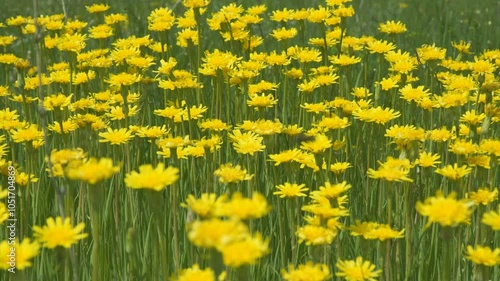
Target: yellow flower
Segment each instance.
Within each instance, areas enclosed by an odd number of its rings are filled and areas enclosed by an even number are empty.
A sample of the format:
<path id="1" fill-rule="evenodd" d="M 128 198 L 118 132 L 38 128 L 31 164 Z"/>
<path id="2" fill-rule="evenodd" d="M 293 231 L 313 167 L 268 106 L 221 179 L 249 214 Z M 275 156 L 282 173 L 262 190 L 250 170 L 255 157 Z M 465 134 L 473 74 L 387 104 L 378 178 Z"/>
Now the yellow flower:
<path id="1" fill-rule="evenodd" d="M 411 125 L 399 126 L 401 125 L 395 125 L 390 127 L 390 128 L 386 130 L 386 134 L 384 136 L 395 139 L 394 141 L 399 149 L 409 148 L 412 142 L 417 141 L 423 141 L 425 138 L 425 130 L 421 128 L 416 128 L 415 126 Z"/>
<path id="2" fill-rule="evenodd" d="M 333 185 L 329 182 L 325 182 L 324 186 L 320 186 L 318 190 L 312 191 L 310 195 L 311 198 L 315 198 L 322 197 L 326 198 L 331 199 L 337 198 L 341 194 L 350 189 L 352 186 L 345 181 L 341 182 L 343 183 L 338 183 Z"/>
<path id="3" fill-rule="evenodd" d="M 258 107 L 272 107 L 276 105 L 279 99 L 275 99 L 273 95 L 271 94 L 266 95 L 264 94 L 260 95 L 256 94 L 250 96 L 250 100 L 247 101 L 247 104 L 250 106 L 256 107 L 255 110 L 258 110 L 257 106 Z"/>
<path id="4" fill-rule="evenodd" d="M 195 9 L 196 9 L 208 6 L 208 4 L 212 1 L 210 0 L 183 0 L 183 4 L 186 8 Z"/>
<path id="5" fill-rule="evenodd" d="M 441 129 L 436 129 L 428 131 L 427 130 L 426 137 L 428 139 L 437 142 L 445 142 L 456 137 L 453 131 L 449 131 L 446 127 L 442 127 Z"/>
<path id="6" fill-rule="evenodd" d="M 472 168 L 468 168 L 467 165 L 464 165 L 460 167 L 459 168 L 457 163 L 456 163 L 452 166 L 453 165 L 448 165 L 442 168 L 439 168 L 435 170 L 435 172 L 442 175 L 449 179 L 456 181 L 472 172 Z"/>
<path id="7" fill-rule="evenodd" d="M 285 183 L 281 185 L 277 185 L 276 188 L 280 191 L 273 192 L 274 195 L 278 195 L 281 199 L 286 197 L 290 198 L 297 197 L 301 197 L 306 196 L 306 194 L 302 192 L 309 190 L 309 188 L 305 188 L 305 184 L 300 184 L 285 182 L 287 183 Z"/>
<path id="8" fill-rule="evenodd" d="M 238 220 L 223 220 L 215 218 L 194 222 L 189 227 L 188 233 L 187 235 L 189 240 L 197 247 L 222 249 L 224 245 L 232 241 L 239 240 L 247 235 L 248 235 L 248 228 L 244 223 Z"/>
<path id="9" fill-rule="evenodd" d="M 364 110 L 356 110 L 356 111 L 352 113 L 355 118 L 365 122 L 374 122 L 378 124 L 385 124 L 390 121 L 394 119 L 399 117 L 401 115 L 400 112 L 393 110 L 395 109 L 386 108 L 384 109 L 380 106 L 376 108 L 372 108 Z"/>
<path id="10" fill-rule="evenodd" d="M 90 184 L 95 184 L 101 181 L 110 178 L 121 169 L 117 166 L 113 166 L 113 160 L 110 158 L 102 158 L 98 160 L 95 158 L 91 158 L 85 162 L 74 161 L 77 163 L 70 163 L 66 169 L 66 175 L 69 179 L 76 180 L 82 180 L 87 182 Z"/>
<path id="11" fill-rule="evenodd" d="M 220 209 L 225 204 L 227 200 L 227 196 L 223 195 L 219 197 L 213 193 L 203 193 L 200 198 L 196 198 L 191 194 L 188 195 L 186 202 L 181 204 L 181 206 L 186 207 L 190 209 L 194 212 L 202 217 L 210 217 L 215 215 L 216 210 Z"/>
<path id="12" fill-rule="evenodd" d="M 368 261 L 364 261 L 362 257 L 357 257 L 355 261 L 353 260 L 339 260 L 336 264 L 337 269 L 340 271 L 336 273 L 336 276 L 342 277 L 349 281 L 376 281 L 378 277 L 382 271 L 380 270 L 375 270 L 376 266 Z"/>
<path id="13" fill-rule="evenodd" d="M 228 164 L 224 164 L 219 167 L 214 173 L 215 176 L 219 177 L 219 181 L 222 183 L 232 183 L 245 180 L 250 180 L 253 176 L 254 175 L 249 175 L 246 170 L 242 169 L 240 165 L 234 166 L 230 163 Z"/>
<path id="14" fill-rule="evenodd" d="M 418 57 L 422 63 L 426 63 L 428 61 L 432 61 L 441 60 L 445 58 L 446 54 L 446 49 L 437 47 L 433 44 L 434 45 L 425 45 L 425 44 L 418 48 L 417 47 L 417 51 Z"/>
<path id="15" fill-rule="evenodd" d="M 386 53 L 395 49 L 396 47 L 394 44 L 386 41 L 378 40 L 374 40 L 369 42 L 368 43 L 367 48 L 370 52 L 371 53 L 377 53 L 381 54 Z"/>
<path id="16" fill-rule="evenodd" d="M 461 116 L 459 120 L 461 122 L 467 123 L 471 125 L 475 126 L 482 122 L 485 118 L 487 116 L 483 113 L 482 113 L 478 115 L 475 110 L 469 110 Z"/>
<path id="17" fill-rule="evenodd" d="M 350 56 L 342 54 L 339 56 L 335 55 L 333 56 L 329 56 L 329 60 L 334 64 L 342 66 L 346 66 L 353 65 L 360 62 L 362 60 L 359 58 L 354 56 Z"/>
<path id="18" fill-rule="evenodd" d="M 409 171 L 409 167 L 408 167 L 402 163 L 391 163 L 393 162 L 391 157 L 388 157 L 386 162 L 384 163 L 379 162 L 380 167 L 376 170 L 369 168 L 367 173 L 370 178 L 378 179 L 382 179 L 388 181 L 402 181 L 413 182 L 412 178 L 408 178 Z"/>
<path id="19" fill-rule="evenodd" d="M 481 204 L 486 205 L 498 199 L 498 196 L 499 192 L 497 188 L 495 188 L 491 190 L 487 188 L 479 188 L 477 192 L 471 192 L 467 194 L 467 197 L 473 200 L 477 205 Z"/>
<path id="20" fill-rule="evenodd" d="M 373 228 L 362 235 L 366 239 L 377 239 L 381 241 L 385 241 L 387 239 L 393 239 L 404 238 L 404 236 L 405 228 L 400 231 L 394 230 L 388 225 L 378 225 L 377 227 Z"/>
<path id="21" fill-rule="evenodd" d="M 89 37 L 96 39 L 104 39 L 113 36 L 113 28 L 110 26 L 106 24 L 102 24 L 100 25 L 94 26 L 89 29 Z"/>
<path id="22" fill-rule="evenodd" d="M 378 82 L 377 83 L 381 85 L 382 90 L 387 91 L 393 88 L 397 88 L 398 86 L 398 80 L 393 78 L 394 77 L 390 77 L 386 78 L 382 78 L 382 81 Z"/>
<path id="23" fill-rule="evenodd" d="M 456 49 L 459 53 L 468 54 L 471 52 L 469 50 L 471 46 L 471 42 L 467 43 L 462 40 L 461 39 L 459 43 L 453 42 L 451 42 L 452 47 Z"/>
<path id="24" fill-rule="evenodd" d="M 436 167 L 435 165 L 440 163 L 442 162 L 438 161 L 440 159 L 440 155 L 436 154 L 431 154 L 433 153 L 422 151 L 419 156 L 415 163 L 419 165 L 421 167 Z"/>
<path id="25" fill-rule="evenodd" d="M 278 41 L 285 40 L 293 38 L 297 35 L 297 29 L 295 28 L 286 29 L 285 27 L 281 27 L 283 28 L 275 29 L 271 34 L 271 36 L 275 38 Z"/>
<path id="26" fill-rule="evenodd" d="M 161 7 L 163 8 L 158 8 L 152 11 L 148 17 L 148 30 L 155 31 L 165 31 L 171 29 L 175 22 L 175 16 L 173 12 L 173 11 L 168 8 L 165 8 Z"/>
<path id="27" fill-rule="evenodd" d="M 484 247 L 477 245 L 473 248 L 470 244 L 467 248 L 467 253 L 466 258 L 472 261 L 473 263 L 488 266 L 494 266 L 500 263 L 500 248 L 492 249 L 488 247 Z"/>
<path id="28" fill-rule="evenodd" d="M 332 146 L 332 142 L 331 141 L 327 136 L 322 134 L 317 134 L 319 135 L 316 135 L 314 140 L 310 141 L 302 142 L 301 146 L 300 148 L 310 152 L 314 154 L 317 154 L 324 151 Z"/>
<path id="29" fill-rule="evenodd" d="M 179 273 L 179 277 L 176 281 L 194 281 L 198 280 L 209 281 L 215 281 L 214 272 L 211 268 L 201 269 L 200 269 L 198 264 L 196 264 L 191 267 L 186 269 L 184 269 Z"/>
<path id="30" fill-rule="evenodd" d="M 32 264 L 30 260 L 38 255 L 40 246 L 38 242 L 35 241 L 31 242 L 30 238 L 25 238 L 21 243 L 17 240 L 5 240 L 0 243 L 0 269 L 8 270 L 12 266 L 9 264 L 11 261 L 9 256 L 12 248 L 14 248 L 15 254 L 15 268 L 18 270 L 22 270 L 28 267 L 31 267 Z M 10 242 L 15 242 L 11 245 Z"/>
<path id="31" fill-rule="evenodd" d="M 110 7 L 110 6 L 106 4 L 94 4 L 90 6 L 85 6 L 87 11 L 90 13 L 101 13 L 106 11 L 111 8 Z"/>
<path id="32" fill-rule="evenodd" d="M 490 156 L 486 155 L 474 155 L 476 156 L 471 156 L 467 158 L 468 163 L 471 167 L 475 167 L 478 166 L 486 169 L 490 169 L 491 168 L 490 164 L 491 160 Z"/>
<path id="33" fill-rule="evenodd" d="M 417 211 L 422 215 L 428 217 L 428 221 L 425 228 L 429 227 L 433 222 L 437 222 L 442 226 L 456 226 L 461 223 L 469 224 L 470 220 L 470 217 L 472 213 L 471 205 L 474 205 L 468 200 L 455 200 L 456 193 L 451 193 L 448 197 L 444 197 L 441 191 L 438 191 L 435 197 L 428 197 L 423 204 L 421 201 L 417 202 L 416 207 Z"/>
<path id="34" fill-rule="evenodd" d="M 167 186 L 172 184 L 176 182 L 179 176 L 179 169 L 174 167 L 169 166 L 165 169 L 163 163 L 159 163 L 156 168 L 149 164 L 139 166 L 139 172 L 133 171 L 130 173 L 126 174 L 125 181 L 126 186 L 130 188 L 137 189 L 151 189 L 157 191 L 161 191 Z"/>
<path id="35" fill-rule="evenodd" d="M 80 51 L 86 47 L 86 45 L 87 35 L 84 35 L 79 33 L 76 33 L 72 34 L 66 34 L 60 37 L 58 41 L 56 46 L 58 50 L 77 53 L 82 52 Z"/>
<path id="36" fill-rule="evenodd" d="M 326 280 L 331 277 L 330 271 L 329 267 L 325 264 L 313 264 L 312 262 L 308 262 L 305 264 L 301 264 L 295 269 L 292 264 L 288 267 L 288 271 L 282 268 L 281 273 L 284 280 L 291 281 L 312 281 L 310 280 L 318 281 L 322 281 Z"/>
<path id="37" fill-rule="evenodd" d="M 167 134 L 168 130 L 166 129 L 165 125 L 161 126 L 154 126 L 148 127 L 150 126 L 143 127 L 138 130 L 136 134 L 138 136 L 144 138 L 154 139 L 159 138 Z"/>
<path id="38" fill-rule="evenodd" d="M 306 225 L 298 228 L 296 234 L 299 239 L 299 243 L 304 243 L 309 246 L 312 245 L 318 245 L 331 244 L 336 236 L 337 235 L 337 231 L 333 229 L 326 228 L 321 226 L 310 225 Z"/>
<path id="39" fill-rule="evenodd" d="M 479 151 L 485 153 L 486 153 L 500 157 L 500 140 L 494 139 L 483 139 L 480 143 L 479 147 Z"/>
<path id="40" fill-rule="evenodd" d="M 362 222 L 358 220 L 356 220 L 354 225 L 350 225 L 348 229 L 351 231 L 350 235 L 353 236 L 363 236 L 367 233 L 371 232 L 374 229 L 378 228 L 379 224 L 375 222 Z"/>
<path id="41" fill-rule="evenodd" d="M 66 120 L 64 120 L 61 125 L 58 121 L 56 121 L 52 124 L 49 124 L 48 127 L 49 130 L 52 131 L 56 132 L 60 134 L 66 134 L 73 131 L 77 130 L 79 128 L 77 123 L 70 119 Z"/>
<path id="42" fill-rule="evenodd" d="M 118 23 L 123 22 L 128 22 L 128 15 L 126 14 L 107 14 L 109 15 L 105 15 L 104 20 L 105 18 L 105 23 L 109 25 Z"/>
<path id="43" fill-rule="evenodd" d="M 109 75 L 109 79 L 105 79 L 104 82 L 108 83 L 112 86 L 116 86 L 118 87 L 125 86 L 129 86 L 140 81 L 141 79 L 141 75 L 133 74 L 131 74 L 124 72 L 117 74 L 111 74 Z"/>
<path id="44" fill-rule="evenodd" d="M 70 218 L 65 218 L 64 220 L 60 217 L 53 218 L 49 217 L 46 221 L 46 225 L 42 227 L 37 226 L 33 226 L 34 236 L 38 242 L 42 243 L 44 247 L 50 248 L 54 248 L 58 246 L 61 246 L 65 248 L 70 248 L 72 244 L 76 243 L 77 241 L 87 237 L 86 233 L 80 233 L 85 227 L 84 223 L 79 224 L 73 228 L 70 221 Z"/>
<path id="45" fill-rule="evenodd" d="M 337 162 L 335 163 L 330 165 L 330 171 L 331 171 L 337 175 L 338 175 L 346 171 L 347 169 L 352 167 L 350 163 L 348 162 Z"/>
<path id="46" fill-rule="evenodd" d="M 38 130 L 38 126 L 34 124 L 33 124 L 23 128 L 18 128 L 20 129 L 10 131 L 10 134 L 12 138 L 15 143 L 26 142 L 34 141 L 39 139 L 43 141 L 43 132 Z"/>
<path id="47" fill-rule="evenodd" d="M 240 192 L 235 192 L 232 196 L 231 200 L 220 205 L 220 209 L 216 210 L 216 216 L 223 216 L 238 219 L 238 220 L 255 219 L 265 216 L 269 212 L 270 208 L 267 202 L 265 197 L 261 194 L 254 191 L 251 198 L 244 198 Z"/>
<path id="48" fill-rule="evenodd" d="M 203 64 L 199 70 L 200 73 L 207 76 L 217 76 L 217 71 L 219 70 L 225 74 L 234 68 L 234 65 L 241 59 L 229 52 L 222 52 L 217 49 L 216 48 L 213 52 L 205 51 L 205 57 L 201 60 L 203 60 Z"/>
<path id="49" fill-rule="evenodd" d="M 231 242 L 224 245 L 220 250 L 222 254 L 223 259 L 223 263 L 227 266 L 233 267 L 237 268 L 243 265 L 255 264 L 257 260 L 269 252 L 268 247 L 269 241 L 263 239 L 259 233 L 254 236 L 246 235 L 243 239 Z"/>
<path id="50" fill-rule="evenodd" d="M 239 130 L 234 130 L 232 134 L 229 134 L 230 139 L 234 142 L 233 146 L 237 153 L 244 154 L 249 154 L 253 156 L 255 152 L 262 151 L 266 146 L 262 144 L 263 138 L 252 132 L 247 132 L 243 133 Z"/>
<path id="51" fill-rule="evenodd" d="M 498 210 L 497 212 L 493 211 L 490 211 L 486 213 L 484 213 L 482 218 L 481 222 L 492 227 L 492 229 L 496 231 L 500 230 L 500 203 L 498 206 Z"/>
<path id="52" fill-rule="evenodd" d="M 99 140 L 101 143 L 108 142 L 112 145 L 118 145 L 127 143 L 129 140 L 133 138 L 132 132 L 126 129 L 127 128 L 118 129 L 114 130 L 110 128 L 107 128 L 107 132 L 105 132 L 99 133 L 99 135 L 102 139 Z"/>
<path id="53" fill-rule="evenodd" d="M 388 34 L 398 34 L 403 33 L 407 30 L 405 24 L 400 22 L 401 21 L 396 22 L 392 21 L 387 21 L 387 22 L 379 24 L 379 26 L 378 30 L 381 32 Z"/>
<path id="54" fill-rule="evenodd" d="M 424 90 L 424 86 L 419 86 L 415 88 L 413 88 L 411 84 L 407 84 L 406 86 L 399 90 L 401 97 L 402 98 L 409 102 L 414 101 L 418 103 L 420 101 L 425 98 L 429 96 L 428 90 Z"/>
<path id="55" fill-rule="evenodd" d="M 270 154 L 269 156 L 271 161 L 273 161 L 276 163 L 273 165 L 277 166 L 283 163 L 294 161 L 297 156 L 298 156 L 299 152 L 299 150 L 297 149 L 292 149 L 294 150 L 289 150 L 283 151 L 278 154 Z"/>

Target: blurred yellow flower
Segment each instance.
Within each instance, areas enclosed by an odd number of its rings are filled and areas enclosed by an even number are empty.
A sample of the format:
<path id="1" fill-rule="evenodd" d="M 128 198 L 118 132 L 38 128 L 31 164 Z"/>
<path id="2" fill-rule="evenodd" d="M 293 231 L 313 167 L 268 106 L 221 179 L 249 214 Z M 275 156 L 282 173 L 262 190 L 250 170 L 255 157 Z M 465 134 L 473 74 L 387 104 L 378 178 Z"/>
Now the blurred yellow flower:
<path id="1" fill-rule="evenodd" d="M 311 262 L 307 262 L 306 264 L 301 264 L 296 268 L 292 265 L 288 266 L 288 271 L 284 269 L 281 270 L 281 273 L 284 280 L 291 281 L 307 281 L 311 280 L 318 281 L 322 281 L 326 280 L 331 277 L 329 266 L 325 264 L 315 264 Z"/>
<path id="2" fill-rule="evenodd" d="M 119 171 L 119 166 L 113 166 L 113 160 L 110 158 L 104 158 L 98 159 L 94 158 L 90 158 L 89 160 L 83 162 L 77 161 L 70 162 L 65 171 L 68 178 L 74 180 L 82 180 L 87 182 L 90 184 L 95 184 L 101 181 L 109 178 Z"/>
<path id="3" fill-rule="evenodd" d="M 473 248 L 470 244 L 467 248 L 467 253 L 466 258 L 472 261 L 473 263 L 488 266 L 494 266 L 500 263 L 500 247 L 493 250 L 489 246 L 484 247 L 477 245 Z"/>
<path id="4" fill-rule="evenodd" d="M 441 191 L 438 191 L 435 197 L 428 197 L 423 204 L 421 201 L 417 202 L 416 207 L 417 212 L 423 216 L 428 217 L 428 221 L 425 226 L 426 229 L 434 222 L 438 223 L 442 226 L 449 226 L 454 227 L 461 223 L 469 224 L 473 203 L 467 199 L 457 200 L 455 199 L 456 193 L 452 192 L 448 197 L 444 197 Z"/>

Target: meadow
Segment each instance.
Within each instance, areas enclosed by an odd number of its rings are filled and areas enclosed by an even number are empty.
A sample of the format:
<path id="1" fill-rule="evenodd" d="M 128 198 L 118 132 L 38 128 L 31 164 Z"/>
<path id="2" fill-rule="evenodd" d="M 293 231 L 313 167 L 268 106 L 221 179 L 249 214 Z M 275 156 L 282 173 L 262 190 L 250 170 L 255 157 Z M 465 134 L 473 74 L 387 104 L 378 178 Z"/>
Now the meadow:
<path id="1" fill-rule="evenodd" d="M 0 261 L 0 280 L 215 280 L 361 281 L 366 280 L 500 280 L 500 203 L 498 199 L 500 151 L 500 37 L 499 26 L 500 1 L 394 0 L 229 1 L 191 0 L 167 1 L 5 0 L 0 15 Z"/>

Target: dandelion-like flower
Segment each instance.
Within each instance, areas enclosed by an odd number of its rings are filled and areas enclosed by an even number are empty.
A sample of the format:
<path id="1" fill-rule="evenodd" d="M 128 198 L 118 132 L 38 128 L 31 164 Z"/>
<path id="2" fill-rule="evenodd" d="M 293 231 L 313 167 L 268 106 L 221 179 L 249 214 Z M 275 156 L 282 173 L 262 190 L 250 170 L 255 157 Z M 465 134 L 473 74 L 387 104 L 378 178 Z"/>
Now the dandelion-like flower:
<path id="1" fill-rule="evenodd" d="M 253 176 L 254 175 L 247 174 L 247 170 L 243 169 L 242 169 L 240 165 L 234 166 L 230 163 L 228 164 L 224 164 L 219 167 L 214 173 L 215 176 L 219 177 L 219 181 L 222 183 L 232 183 L 245 180 L 250 180 Z"/>
<path id="2" fill-rule="evenodd" d="M 467 194 L 468 198 L 472 199 L 477 205 L 481 204 L 486 205 L 498 199 L 498 196 L 499 192 L 497 188 L 495 188 L 491 190 L 487 188 L 480 188 L 475 192 L 470 192 Z"/>
<path id="3" fill-rule="evenodd" d="M 494 266 L 500 263 L 500 247 L 493 250 L 489 247 L 485 247 L 477 245 L 473 248 L 470 244 L 467 248 L 467 253 L 466 258 L 472 261 L 473 263 L 488 266 Z"/>
<path id="4" fill-rule="evenodd" d="M 325 264 L 315 264 L 311 262 L 307 262 L 306 264 L 302 264 L 295 268 L 291 265 L 288 267 L 288 271 L 283 268 L 281 272 L 283 279 L 289 281 L 308 281 L 312 280 L 317 281 L 322 281 L 326 280 L 331 277 L 330 268 Z"/>
<path id="5" fill-rule="evenodd" d="M 167 186 L 172 184 L 176 182 L 179 176 L 178 173 L 180 169 L 170 166 L 165 168 L 163 163 L 159 163 L 156 168 L 149 164 L 143 165 L 139 167 L 139 172 L 133 171 L 130 173 L 126 174 L 125 181 L 126 186 L 130 188 L 137 189 L 151 189 L 157 191 L 161 191 Z"/>
<path id="6" fill-rule="evenodd" d="M 44 247 L 49 248 L 54 248 L 60 246 L 65 248 L 69 248 L 78 241 L 89 236 L 85 233 L 81 233 L 85 227 L 85 223 L 80 223 L 73 228 L 71 224 L 70 218 L 65 218 L 64 220 L 60 217 L 53 218 L 49 217 L 46 221 L 46 225 L 42 227 L 38 226 L 33 226 L 34 236 L 38 242 L 42 243 Z"/>
<path id="7" fill-rule="evenodd" d="M 500 230 L 500 203 L 498 206 L 498 211 L 494 211 L 494 210 L 484 213 L 481 221 L 482 223 L 491 227 L 492 227 L 492 229 L 496 231 Z"/>
<path id="8" fill-rule="evenodd" d="M 370 262 L 365 260 L 361 257 L 357 257 L 356 260 L 341 260 L 336 263 L 336 267 L 338 268 L 339 272 L 336 273 L 336 276 L 342 277 L 349 281 L 376 281 L 378 277 L 382 271 L 380 270 L 376 270 L 376 266 Z"/>
<path id="9" fill-rule="evenodd" d="M 40 246 L 38 242 L 34 241 L 32 242 L 29 238 L 25 238 L 22 242 L 15 240 L 5 240 L 0 243 L 0 269 L 7 270 L 10 268 L 9 262 L 11 262 L 10 257 L 12 249 L 16 250 L 15 251 L 15 268 L 18 270 L 22 270 L 28 267 L 32 267 L 31 259 L 37 256 L 39 253 Z M 10 241 L 14 242 L 12 245 Z"/>
<path id="10" fill-rule="evenodd" d="M 302 197 L 306 196 L 306 194 L 302 192 L 309 190 L 309 189 L 305 187 L 305 184 L 299 184 L 286 182 L 286 183 L 279 185 L 275 187 L 280 191 L 273 192 L 273 194 L 279 196 L 280 198 L 284 198 L 286 197 L 290 198 L 297 197 Z"/>
<path id="11" fill-rule="evenodd" d="M 99 133 L 99 135 L 102 139 L 99 140 L 99 142 L 108 142 L 112 145 L 118 145 L 127 143 L 129 140 L 133 138 L 131 131 L 130 131 L 125 128 L 119 129 L 115 129 L 107 128 L 107 132 L 105 132 Z"/>
<path id="12" fill-rule="evenodd" d="M 444 197 L 441 191 L 438 191 L 435 197 L 427 198 L 423 204 L 421 201 L 417 202 L 416 207 L 417 211 L 422 215 L 428 217 L 428 221 L 425 227 L 429 227 L 433 222 L 437 222 L 442 226 L 456 226 L 461 223 L 469 224 L 470 220 L 470 217 L 472 213 L 472 203 L 468 200 L 459 200 L 455 199 L 457 193 L 451 193 L 448 197 Z"/>
<path id="13" fill-rule="evenodd" d="M 92 158 L 85 162 L 70 163 L 66 169 L 66 175 L 69 179 L 86 181 L 90 184 L 95 184 L 103 180 L 110 178 L 114 174 L 118 172 L 120 168 L 118 166 L 114 166 L 112 159 L 108 158 L 102 158 L 98 160 L 96 158 Z"/>
<path id="14" fill-rule="evenodd" d="M 448 165 L 442 168 L 439 168 L 435 170 L 435 172 L 449 179 L 454 181 L 458 180 L 472 172 L 472 168 L 468 168 L 467 165 L 462 165 L 460 168 L 456 162 L 454 165 Z"/>

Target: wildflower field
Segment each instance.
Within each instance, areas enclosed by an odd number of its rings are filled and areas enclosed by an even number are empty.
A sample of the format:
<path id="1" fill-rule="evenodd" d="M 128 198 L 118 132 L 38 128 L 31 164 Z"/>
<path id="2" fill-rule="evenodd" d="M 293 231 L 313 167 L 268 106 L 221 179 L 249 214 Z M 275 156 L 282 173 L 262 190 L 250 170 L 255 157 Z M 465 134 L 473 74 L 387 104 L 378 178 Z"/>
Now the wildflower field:
<path id="1" fill-rule="evenodd" d="M 432 0 L 408 1 L 358 0 L 263 1 L 193 0 L 165 1 L 4 0 L 0 23 L 0 280 L 125 280 L 214 281 L 429 280 L 500 280 L 500 170 L 500 30 L 500 1 Z"/>

